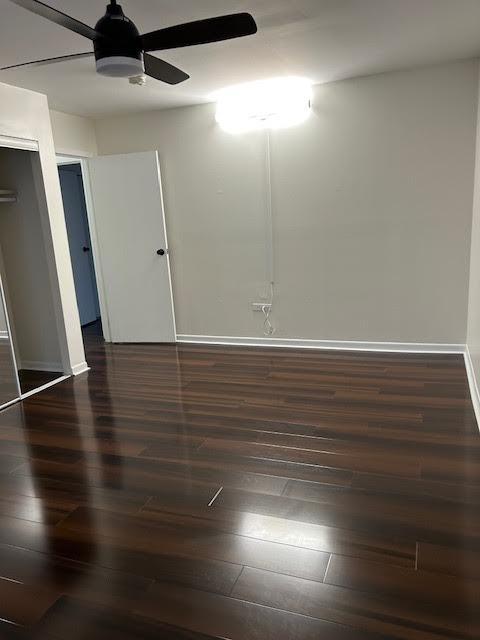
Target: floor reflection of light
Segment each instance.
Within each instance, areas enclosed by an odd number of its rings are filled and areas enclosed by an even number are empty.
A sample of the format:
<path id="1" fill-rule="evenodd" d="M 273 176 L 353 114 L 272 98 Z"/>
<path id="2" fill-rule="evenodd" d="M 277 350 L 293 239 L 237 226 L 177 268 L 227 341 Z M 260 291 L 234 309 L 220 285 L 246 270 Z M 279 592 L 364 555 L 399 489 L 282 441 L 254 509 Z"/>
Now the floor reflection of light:
<path id="1" fill-rule="evenodd" d="M 21 495 L 23 495 L 34 498 L 41 498 L 41 495 L 31 474 L 29 475 L 22 476 L 22 487 L 18 490 Z"/>
<path id="2" fill-rule="evenodd" d="M 330 541 L 330 533 L 327 528 L 317 525 L 290 520 L 250 513 L 241 513 L 238 534 L 245 536 L 295 546 L 313 549 L 328 549 Z"/>
<path id="3" fill-rule="evenodd" d="M 24 460 L 18 468 L 21 473 L 15 476 L 19 481 L 19 488 L 13 492 L 14 510 L 19 519 L 24 519 L 42 525 L 46 525 L 46 514 L 43 502 L 41 490 L 38 486 L 34 463 L 31 457 L 28 422 L 26 418 L 23 403 L 19 403 L 10 409 L 9 417 L 18 421 L 20 427 L 14 430 L 15 441 L 18 447 L 14 455 Z M 39 535 L 42 548 L 48 549 L 48 533 L 45 527 Z"/>
<path id="4" fill-rule="evenodd" d="M 18 580 L 17 580 L 4 576 L 0 576 L 1 580 L 8 582 L 9 582 L 16 584 L 21 584 L 23 583 Z M 0 618 L 0 620 L 4 620 L 2 619 Z"/>
<path id="5" fill-rule="evenodd" d="M 16 497 L 15 502 L 16 506 L 19 510 L 19 516 L 21 519 L 23 515 L 25 519 L 42 524 L 47 524 L 45 509 L 41 498 L 26 496 Z"/>

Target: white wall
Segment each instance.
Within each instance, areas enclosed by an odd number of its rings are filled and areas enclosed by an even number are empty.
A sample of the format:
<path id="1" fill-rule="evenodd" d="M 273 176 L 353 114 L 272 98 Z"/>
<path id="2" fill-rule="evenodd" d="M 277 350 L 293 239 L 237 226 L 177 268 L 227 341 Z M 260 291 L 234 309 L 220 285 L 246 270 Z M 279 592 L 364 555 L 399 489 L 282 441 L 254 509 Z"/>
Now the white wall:
<path id="1" fill-rule="evenodd" d="M 306 126 L 274 136 L 274 188 L 278 225 L 283 232 L 278 237 L 277 250 L 283 257 L 278 270 L 283 294 L 279 298 L 278 313 L 302 336 L 313 337 L 319 324 L 325 338 L 417 342 L 465 343 L 467 286 L 472 193 L 476 91 L 476 62 L 358 79 L 322 87 L 316 95 L 316 117 Z"/>
<path id="2" fill-rule="evenodd" d="M 480 398 L 478 394 L 478 388 L 480 384 L 480 106 L 479 106 L 477 127 L 476 148 L 475 184 L 474 195 L 471 252 L 469 292 L 468 321 L 467 343 L 468 353 L 467 363 L 469 366 L 469 372 L 471 384 L 472 397 L 477 414 L 477 418 L 480 424 Z"/>
<path id="3" fill-rule="evenodd" d="M 83 157 L 89 157 L 97 155 L 97 146 L 93 121 L 87 118 L 51 110 L 50 114 L 55 150 L 57 154 L 60 154 Z"/>
<path id="4" fill-rule="evenodd" d="M 0 136 L 12 138 L 32 140 L 38 142 L 40 166 L 34 172 L 37 185 L 41 182 L 43 197 L 39 202 L 42 218 L 42 237 L 38 240 L 45 243 L 48 256 L 48 264 L 51 288 L 55 306 L 55 317 L 61 348 L 64 370 L 78 373 L 86 367 L 84 351 L 74 287 L 62 201 L 55 155 L 50 118 L 46 96 L 33 92 L 0 83 Z"/>
<path id="5" fill-rule="evenodd" d="M 278 290 L 274 314 L 278 337 L 344 340 L 449 343 L 464 343 L 466 336 L 469 255 L 474 162 L 478 63 L 472 60 L 448 65 L 384 74 L 316 87 L 313 114 L 306 125 L 272 134 L 273 201 L 275 224 L 275 265 Z M 174 294 L 179 334 L 238 336 L 262 336 L 262 316 L 251 311 L 250 305 L 265 289 L 265 135 L 257 133 L 236 137 L 221 132 L 214 121 L 213 105 L 193 107 L 96 120 L 96 136 L 100 155 L 159 149 L 166 200 L 167 223 L 172 256 Z"/>

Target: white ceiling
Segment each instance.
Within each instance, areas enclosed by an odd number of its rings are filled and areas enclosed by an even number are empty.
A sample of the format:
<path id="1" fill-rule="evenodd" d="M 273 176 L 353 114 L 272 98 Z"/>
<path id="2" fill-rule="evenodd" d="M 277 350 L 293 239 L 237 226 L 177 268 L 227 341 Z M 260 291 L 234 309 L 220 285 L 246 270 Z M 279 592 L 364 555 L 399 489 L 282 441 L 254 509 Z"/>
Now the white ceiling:
<path id="1" fill-rule="evenodd" d="M 174 88 L 152 80 L 144 87 L 130 86 L 126 80 L 99 77 L 94 71 L 94 61 L 88 59 L 35 68 L 0 72 L 0 81 L 47 93 L 52 108 L 81 115 L 95 116 L 195 104 L 207 101 L 212 92 L 232 84 L 281 75 L 300 75 L 309 78 L 316 83 L 480 55 L 480 0 L 123 0 L 122 5 L 126 14 L 135 21 L 141 32 L 186 21 L 239 11 L 250 11 L 258 21 L 259 33 L 249 38 L 165 52 L 163 58 L 188 72 L 192 79 Z M 0 0 L 0 66 L 90 50 L 91 43 L 83 38 L 24 10 L 6 0 Z M 106 0 L 44 0 L 53 6 L 91 25 L 103 14 Z"/>

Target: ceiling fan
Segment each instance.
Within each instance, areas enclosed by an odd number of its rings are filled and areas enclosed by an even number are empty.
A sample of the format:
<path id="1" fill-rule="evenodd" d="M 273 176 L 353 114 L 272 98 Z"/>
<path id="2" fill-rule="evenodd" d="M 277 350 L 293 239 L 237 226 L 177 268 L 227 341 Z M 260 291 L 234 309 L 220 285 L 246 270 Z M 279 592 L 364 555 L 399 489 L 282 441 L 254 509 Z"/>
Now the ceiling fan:
<path id="1" fill-rule="evenodd" d="M 15 4 L 89 39 L 93 43 L 94 51 L 39 60 L 0 68 L 4 70 L 31 65 L 43 65 L 95 55 L 97 73 L 107 76 L 128 78 L 135 83 L 143 84 L 146 75 L 172 85 L 180 83 L 188 79 L 189 75 L 169 63 L 151 55 L 150 52 L 210 43 L 251 35 L 257 33 L 257 26 L 253 17 L 247 13 L 240 13 L 205 19 L 157 30 L 141 35 L 133 22 L 124 14 L 121 6 L 114 0 L 106 7 L 106 13 L 93 28 L 37 0 L 9 0 Z"/>

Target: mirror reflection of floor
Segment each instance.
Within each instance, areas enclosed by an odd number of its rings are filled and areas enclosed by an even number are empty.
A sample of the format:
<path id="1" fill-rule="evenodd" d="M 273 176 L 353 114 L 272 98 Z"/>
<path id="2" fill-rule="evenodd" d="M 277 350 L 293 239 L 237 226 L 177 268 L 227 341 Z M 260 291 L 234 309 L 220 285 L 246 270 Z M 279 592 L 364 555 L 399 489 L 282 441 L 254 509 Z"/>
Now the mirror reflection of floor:
<path id="1" fill-rule="evenodd" d="M 8 340 L 0 340 L 0 406 L 18 398 L 18 390 L 16 381 L 15 370 L 13 365 L 10 345 Z"/>

